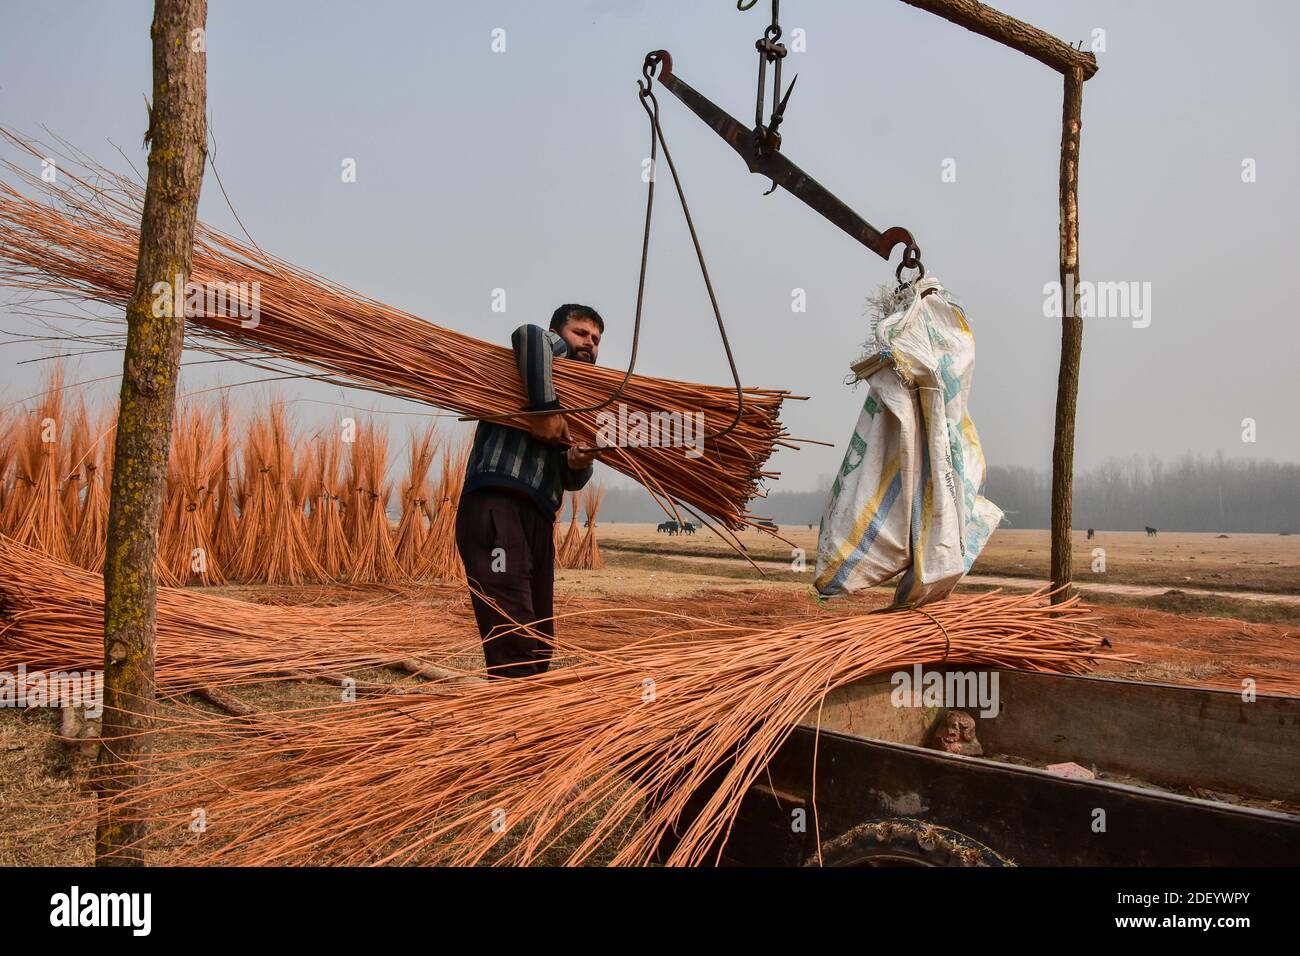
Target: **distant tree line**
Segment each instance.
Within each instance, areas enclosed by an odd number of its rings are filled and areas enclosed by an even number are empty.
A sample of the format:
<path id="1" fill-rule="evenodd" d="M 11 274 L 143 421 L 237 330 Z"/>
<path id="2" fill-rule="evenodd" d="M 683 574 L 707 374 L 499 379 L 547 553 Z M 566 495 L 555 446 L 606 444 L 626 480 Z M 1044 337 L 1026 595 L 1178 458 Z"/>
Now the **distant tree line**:
<path id="1" fill-rule="evenodd" d="M 1151 456 L 1111 460 L 1075 475 L 1073 527 L 1112 531 L 1141 531 L 1146 525 L 1169 531 L 1263 533 L 1300 533 L 1300 464 L 1229 459 L 1222 455 L 1204 457 L 1188 453 L 1170 464 Z M 1047 471 L 1020 467 L 992 466 L 983 493 L 1006 513 L 1002 527 L 1041 529 L 1049 528 L 1050 476 Z M 823 476 L 817 489 L 805 491 L 775 491 L 751 504 L 754 513 L 783 525 L 818 525 L 830 490 L 831 476 Z M 662 512 L 640 486 L 622 485 L 610 487 L 602 507 L 601 520 L 619 522 L 655 522 L 663 520 Z"/>
<path id="2" fill-rule="evenodd" d="M 1300 533 L 1300 465 L 1270 461 L 1226 459 L 1221 452 L 1210 459 L 1188 453 L 1170 464 L 1152 456 L 1110 460 L 1076 476 L 1074 488 L 1073 527 L 1118 531 L 1138 531 L 1147 526 L 1171 531 L 1265 533 Z M 1007 513 L 1004 526 L 1023 528 L 1048 528 L 1050 478 L 1047 473 L 1020 467 L 990 467 L 985 495 Z"/>

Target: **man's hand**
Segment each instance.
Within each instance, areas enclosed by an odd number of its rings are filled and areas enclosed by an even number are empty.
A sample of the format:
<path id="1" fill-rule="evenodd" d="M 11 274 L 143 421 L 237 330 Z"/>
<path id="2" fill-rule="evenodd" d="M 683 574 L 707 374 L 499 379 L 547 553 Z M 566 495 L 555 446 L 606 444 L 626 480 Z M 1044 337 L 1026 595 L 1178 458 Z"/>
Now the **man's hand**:
<path id="1" fill-rule="evenodd" d="M 569 468 L 576 471 L 581 471 L 591 466 L 597 453 L 597 449 L 579 445 L 575 445 L 568 448 L 566 454 L 566 462 Z"/>
<path id="2" fill-rule="evenodd" d="M 534 438 L 549 444 L 567 443 L 571 441 L 569 434 L 567 423 L 562 413 L 557 412 L 552 414 L 529 417 L 530 430 Z"/>

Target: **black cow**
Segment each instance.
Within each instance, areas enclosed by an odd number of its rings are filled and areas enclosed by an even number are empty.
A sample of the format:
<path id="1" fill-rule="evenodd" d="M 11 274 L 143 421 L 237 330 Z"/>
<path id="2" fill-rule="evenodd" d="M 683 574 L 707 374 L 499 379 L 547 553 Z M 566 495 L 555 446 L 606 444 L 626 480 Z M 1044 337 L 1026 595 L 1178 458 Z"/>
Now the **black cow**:
<path id="1" fill-rule="evenodd" d="M 1093 540 L 1095 533 L 1094 529 L 1090 528 L 1087 531 L 1087 540 Z"/>
<path id="2" fill-rule="evenodd" d="M 671 536 L 675 536 L 679 531 L 680 527 L 677 521 L 673 520 L 661 522 L 657 527 L 657 532 L 663 532 L 667 533 Z"/>
<path id="3" fill-rule="evenodd" d="M 690 522 L 686 522 L 682 527 L 681 532 L 685 534 L 695 534 L 697 529 L 696 525 Z"/>
<path id="4" fill-rule="evenodd" d="M 1157 529 L 1146 525 L 1145 530 L 1148 537 L 1157 537 Z"/>

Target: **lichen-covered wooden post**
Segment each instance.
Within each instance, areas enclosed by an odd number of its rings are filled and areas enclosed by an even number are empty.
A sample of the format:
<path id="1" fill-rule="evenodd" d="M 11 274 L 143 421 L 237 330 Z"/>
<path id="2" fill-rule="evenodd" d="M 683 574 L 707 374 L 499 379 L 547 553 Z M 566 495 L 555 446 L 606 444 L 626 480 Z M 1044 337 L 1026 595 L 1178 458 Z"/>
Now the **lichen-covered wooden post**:
<path id="1" fill-rule="evenodd" d="M 156 0 L 151 30 L 153 57 L 153 98 L 146 137 L 150 148 L 135 285 L 126 313 L 128 327 L 112 479 L 105 562 L 105 700 L 98 773 L 99 795 L 96 859 L 98 865 L 143 865 L 144 823 L 139 815 L 121 807 L 141 773 L 139 758 L 148 752 L 153 724 L 156 603 L 155 558 L 184 329 L 184 291 L 189 280 L 197 210 L 206 154 L 206 0 Z"/>

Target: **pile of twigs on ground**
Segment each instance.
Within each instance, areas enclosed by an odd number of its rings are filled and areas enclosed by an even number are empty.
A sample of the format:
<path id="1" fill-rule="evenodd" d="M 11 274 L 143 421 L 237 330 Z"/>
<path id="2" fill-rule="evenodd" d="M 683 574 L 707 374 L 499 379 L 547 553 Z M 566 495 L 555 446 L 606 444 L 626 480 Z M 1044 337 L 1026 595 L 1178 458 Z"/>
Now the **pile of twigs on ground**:
<path id="1" fill-rule="evenodd" d="M 417 607 L 408 599 L 372 599 L 333 606 L 273 607 L 179 588 L 158 588 L 156 678 L 159 686 L 169 692 L 331 675 L 351 669 L 393 664 L 415 658 L 434 663 L 464 647 L 474 631 L 442 609 L 461 604 L 460 598 L 435 595 Z M 103 576 L 57 562 L 42 553 L 0 536 L 0 670 L 13 674 L 21 663 L 30 671 L 96 672 L 103 667 Z"/>

